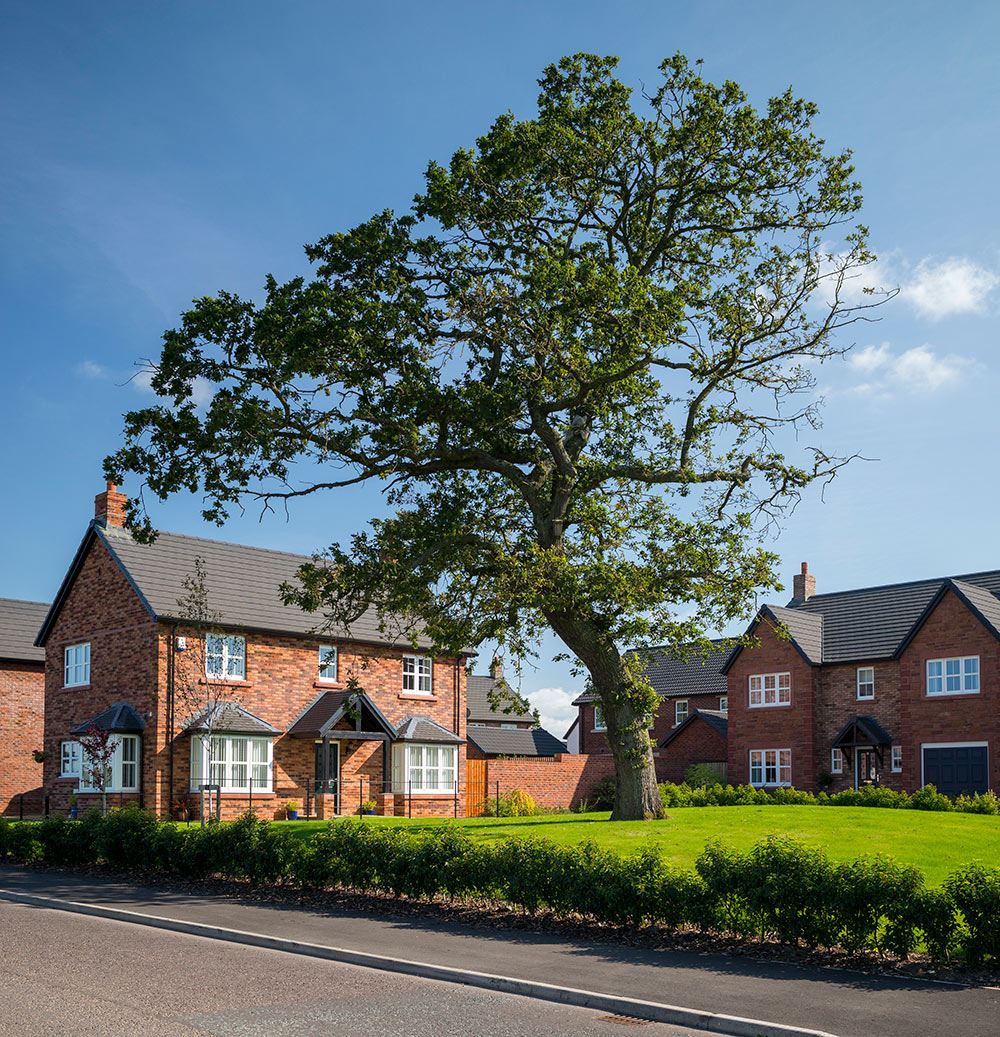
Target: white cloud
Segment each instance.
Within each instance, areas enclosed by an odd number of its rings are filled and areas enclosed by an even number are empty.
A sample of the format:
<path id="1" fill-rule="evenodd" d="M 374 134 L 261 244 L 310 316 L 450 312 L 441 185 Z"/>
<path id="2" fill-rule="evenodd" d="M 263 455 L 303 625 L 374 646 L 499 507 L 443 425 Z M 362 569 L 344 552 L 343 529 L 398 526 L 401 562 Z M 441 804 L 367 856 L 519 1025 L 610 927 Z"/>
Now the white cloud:
<path id="1" fill-rule="evenodd" d="M 914 394 L 928 394 L 955 386 L 974 365 L 970 359 L 952 354 L 939 355 L 926 345 L 917 346 L 900 353 L 894 353 L 888 343 L 866 347 L 850 355 L 848 363 L 851 368 L 864 376 L 866 380 L 854 386 L 852 390 L 856 395 L 883 397 L 890 396 L 898 392 Z"/>
<path id="2" fill-rule="evenodd" d="M 934 320 L 954 315 L 982 313 L 985 308 L 988 298 L 1000 283 L 1000 276 L 995 272 L 977 264 L 971 260 L 959 257 L 950 257 L 936 263 L 926 258 L 920 261 L 902 285 L 900 296 L 912 305 L 920 316 Z"/>
<path id="3" fill-rule="evenodd" d="M 539 710 L 541 725 L 557 737 L 561 739 L 578 714 L 578 708 L 572 705 L 572 701 L 580 693 L 576 691 L 568 691 L 560 687 L 539 689 L 526 696 L 532 705 Z"/>
<path id="4" fill-rule="evenodd" d="M 86 360 L 76 365 L 76 372 L 83 377 L 93 380 L 110 380 L 111 376 L 110 371 L 102 365 L 90 360 Z"/>
<path id="5" fill-rule="evenodd" d="M 156 395 L 151 385 L 154 372 L 149 366 L 144 366 L 129 374 L 117 373 L 98 363 L 88 359 L 78 364 L 76 368 L 77 373 L 82 377 L 94 380 L 114 382 L 118 386 L 130 385 L 140 392 Z M 214 394 L 214 385 L 206 379 L 199 376 L 191 381 L 191 398 L 196 407 L 204 407 L 210 403 Z"/>

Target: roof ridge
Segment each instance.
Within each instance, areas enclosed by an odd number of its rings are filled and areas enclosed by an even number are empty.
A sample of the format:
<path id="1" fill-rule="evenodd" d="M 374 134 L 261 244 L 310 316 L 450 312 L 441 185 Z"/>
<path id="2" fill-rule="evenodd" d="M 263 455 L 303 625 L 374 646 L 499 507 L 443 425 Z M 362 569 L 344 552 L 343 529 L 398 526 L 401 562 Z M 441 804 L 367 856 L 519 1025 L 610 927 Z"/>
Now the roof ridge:
<path id="1" fill-rule="evenodd" d="M 862 593 L 867 592 L 917 586 L 923 584 L 940 584 L 950 580 L 965 581 L 970 578 L 991 575 L 1000 575 L 1000 569 L 988 569 L 962 574 L 934 577 L 852 588 L 843 590 L 818 593 L 801 602 L 797 602 L 793 599 L 784 607 L 798 610 L 820 598 L 828 598 Z"/>
<path id="2" fill-rule="evenodd" d="M 0 604 L 18 604 L 37 605 L 46 608 L 51 607 L 51 602 L 38 601 L 30 599 L 11 598 L 5 597 L 0 597 Z"/>
<path id="3" fill-rule="evenodd" d="M 257 545 L 206 537 L 193 534 L 178 533 L 170 530 L 157 530 L 157 536 L 168 536 L 183 540 L 195 541 L 229 547 L 258 551 L 290 558 L 312 560 L 318 556 Z M 114 536 L 128 536 L 132 541 L 140 546 L 148 546 L 142 544 L 133 537 L 130 532 L 122 527 L 102 527 L 105 533 L 110 533 Z"/>

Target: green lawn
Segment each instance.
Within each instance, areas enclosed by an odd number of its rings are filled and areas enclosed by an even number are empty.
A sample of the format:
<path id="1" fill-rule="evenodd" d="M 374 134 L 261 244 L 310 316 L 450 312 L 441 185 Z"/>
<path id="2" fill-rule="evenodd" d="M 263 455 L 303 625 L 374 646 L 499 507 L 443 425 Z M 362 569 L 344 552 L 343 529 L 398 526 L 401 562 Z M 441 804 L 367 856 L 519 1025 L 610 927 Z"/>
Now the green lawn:
<path id="1" fill-rule="evenodd" d="M 630 853 L 650 845 L 658 847 L 674 865 L 690 867 L 707 842 L 717 838 L 728 846 L 743 849 L 772 833 L 788 835 L 823 849 L 834 860 L 848 860 L 864 854 L 883 853 L 922 868 L 930 885 L 936 885 L 959 866 L 976 860 L 990 866 L 1000 865 L 1000 817 L 965 814 L 867 808 L 792 806 L 676 808 L 666 820 L 650 822 L 608 822 L 608 814 L 554 815 L 525 818 L 475 818 L 447 820 L 366 817 L 363 823 L 400 826 L 426 833 L 449 825 L 461 827 L 474 837 L 492 840 L 516 835 L 542 837 L 560 844 L 575 844 L 588 840 L 620 852 Z M 302 821 L 286 823 L 298 836 L 309 837 L 327 822 Z"/>

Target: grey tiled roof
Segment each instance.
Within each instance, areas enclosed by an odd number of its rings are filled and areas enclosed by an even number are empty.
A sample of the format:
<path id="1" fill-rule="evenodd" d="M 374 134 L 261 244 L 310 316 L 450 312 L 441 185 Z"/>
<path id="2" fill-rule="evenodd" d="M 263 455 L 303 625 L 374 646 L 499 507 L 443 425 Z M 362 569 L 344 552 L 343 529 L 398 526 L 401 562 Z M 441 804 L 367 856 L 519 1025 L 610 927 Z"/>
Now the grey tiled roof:
<path id="1" fill-rule="evenodd" d="M 684 721 L 668 733 L 666 737 L 660 742 L 660 747 L 664 748 L 688 726 L 699 721 L 703 721 L 724 737 L 728 738 L 728 714 L 719 711 L 700 709 L 694 709 Z"/>
<path id="2" fill-rule="evenodd" d="M 259 734 L 279 734 L 278 730 L 269 723 L 256 716 L 237 703 L 233 702 L 219 702 L 211 709 L 206 709 L 192 718 L 184 725 L 187 730 L 206 730 L 209 725 L 210 714 L 215 714 L 211 724 L 213 731 L 232 733 Z"/>
<path id="3" fill-rule="evenodd" d="M 859 715 L 854 717 L 844 725 L 832 742 L 832 747 L 851 747 L 855 745 L 876 745 L 881 746 L 890 745 L 893 741 L 892 737 L 875 717 L 868 715 Z"/>
<path id="4" fill-rule="evenodd" d="M 727 695 L 727 680 L 722 668 L 732 651 L 732 640 L 720 639 L 712 642 L 713 647 L 708 653 L 692 652 L 685 658 L 678 658 L 665 654 L 662 649 L 653 648 L 642 651 L 647 658 L 645 673 L 656 693 L 663 698 L 683 697 L 704 694 Z M 573 701 L 574 706 L 595 701 L 595 696 L 584 692 Z"/>
<path id="5" fill-rule="evenodd" d="M 531 712 L 518 710 L 509 696 L 502 697 L 500 701 L 501 708 L 494 709 L 490 702 L 489 695 L 496 687 L 500 696 L 507 686 L 503 678 L 495 679 L 491 676 L 473 675 L 467 679 L 467 715 L 469 720 L 476 721 L 490 720 L 499 721 L 534 720 Z M 504 706 L 509 704 L 512 708 L 509 713 L 504 712 Z"/>
<path id="6" fill-rule="evenodd" d="M 453 732 L 446 729 L 429 718 L 422 716 L 407 716 L 396 728 L 396 739 L 400 741 L 447 743 L 454 744 L 459 744 L 464 741 Z"/>
<path id="7" fill-rule="evenodd" d="M 809 662 L 817 665 L 823 662 L 824 644 L 824 615 L 775 606 L 765 606 L 763 611 L 771 614 L 776 622 L 787 629 L 789 635 Z"/>
<path id="8" fill-rule="evenodd" d="M 478 747 L 484 754 L 491 755 L 548 757 L 568 751 L 566 744 L 544 729 L 540 728 L 528 729 L 483 728 L 468 728 L 467 735 L 468 741 Z"/>
<path id="9" fill-rule="evenodd" d="M 822 617 L 823 629 L 822 661 L 828 663 L 869 660 L 892 657 L 901 647 L 936 596 L 949 587 L 966 598 L 1000 637 L 1000 609 L 996 598 L 1000 593 L 1000 569 L 984 572 L 817 595 L 801 603 L 792 603 L 782 611 Z"/>
<path id="10" fill-rule="evenodd" d="M 371 734 L 382 734 L 391 737 L 395 736 L 395 729 L 366 693 L 357 691 L 340 690 L 321 692 L 289 727 L 289 736 L 309 737 L 326 736 L 342 719 L 357 720 L 359 731 Z"/>
<path id="11" fill-rule="evenodd" d="M 0 659 L 16 661 L 44 662 L 45 658 L 44 648 L 34 646 L 34 641 L 49 609 L 47 604 L 12 599 L 0 598 Z"/>
<path id="12" fill-rule="evenodd" d="M 85 735 L 92 726 L 104 731 L 119 733 L 140 733 L 144 730 L 145 722 L 130 704 L 124 701 L 119 701 L 107 709 L 71 729 L 71 735 Z"/>
<path id="13" fill-rule="evenodd" d="M 161 531 L 151 545 L 138 544 L 124 528 L 92 525 L 91 529 L 108 547 L 153 615 L 160 619 L 179 619 L 178 599 L 185 598 L 184 579 L 195 572 L 195 558 L 201 558 L 205 567 L 210 609 L 220 614 L 220 625 L 234 628 L 404 646 L 409 643 L 405 633 L 395 630 L 380 631 L 374 609 L 367 612 L 348 629 L 336 627 L 325 629 L 322 613 L 310 613 L 282 603 L 279 590 L 283 582 L 295 583 L 297 568 L 312 559 L 306 556 Z"/>

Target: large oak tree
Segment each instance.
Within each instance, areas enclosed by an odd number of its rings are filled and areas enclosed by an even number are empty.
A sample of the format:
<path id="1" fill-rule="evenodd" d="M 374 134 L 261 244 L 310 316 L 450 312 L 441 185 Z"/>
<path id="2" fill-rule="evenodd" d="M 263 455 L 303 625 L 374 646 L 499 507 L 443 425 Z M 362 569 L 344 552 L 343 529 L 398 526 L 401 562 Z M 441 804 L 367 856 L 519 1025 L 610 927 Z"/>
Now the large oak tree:
<path id="1" fill-rule="evenodd" d="M 844 460 L 809 445 L 790 447 L 800 430 L 817 428 L 814 368 L 848 348 L 837 332 L 865 316 L 872 302 L 844 289 L 870 259 L 850 154 L 830 152 L 810 128 L 817 108 L 787 91 L 758 111 L 734 82 L 712 85 L 681 55 L 663 61 L 656 89 L 637 98 L 615 75 L 616 59 L 583 54 L 546 68 L 534 117 L 500 116 L 474 146 L 426 170 L 424 190 L 403 216 L 388 211 L 306 248 L 315 274 L 281 283 L 269 276 L 261 301 L 222 292 L 200 299 L 166 335 L 152 382 L 163 403 L 126 415 L 125 445 L 105 463 L 109 479 L 136 472 L 159 499 L 181 489 L 203 493 L 205 518 L 218 521 L 251 497 L 264 505 L 371 481 L 381 484 L 394 512 L 306 567 L 287 597 L 348 625 L 366 608 L 414 618 L 443 651 L 494 639 L 515 655 L 529 654 L 547 628 L 563 642 L 602 706 L 617 773 L 616 818 L 645 818 L 660 813 L 648 728 L 658 702 L 631 647 L 663 645 L 668 653 L 697 652 L 709 630 L 747 616 L 756 589 L 779 586 L 761 530 L 812 482 L 832 477 Z M 198 407 L 192 386 L 213 388 L 211 403 Z M 136 530 L 152 528 L 138 506 L 129 519 Z"/>

